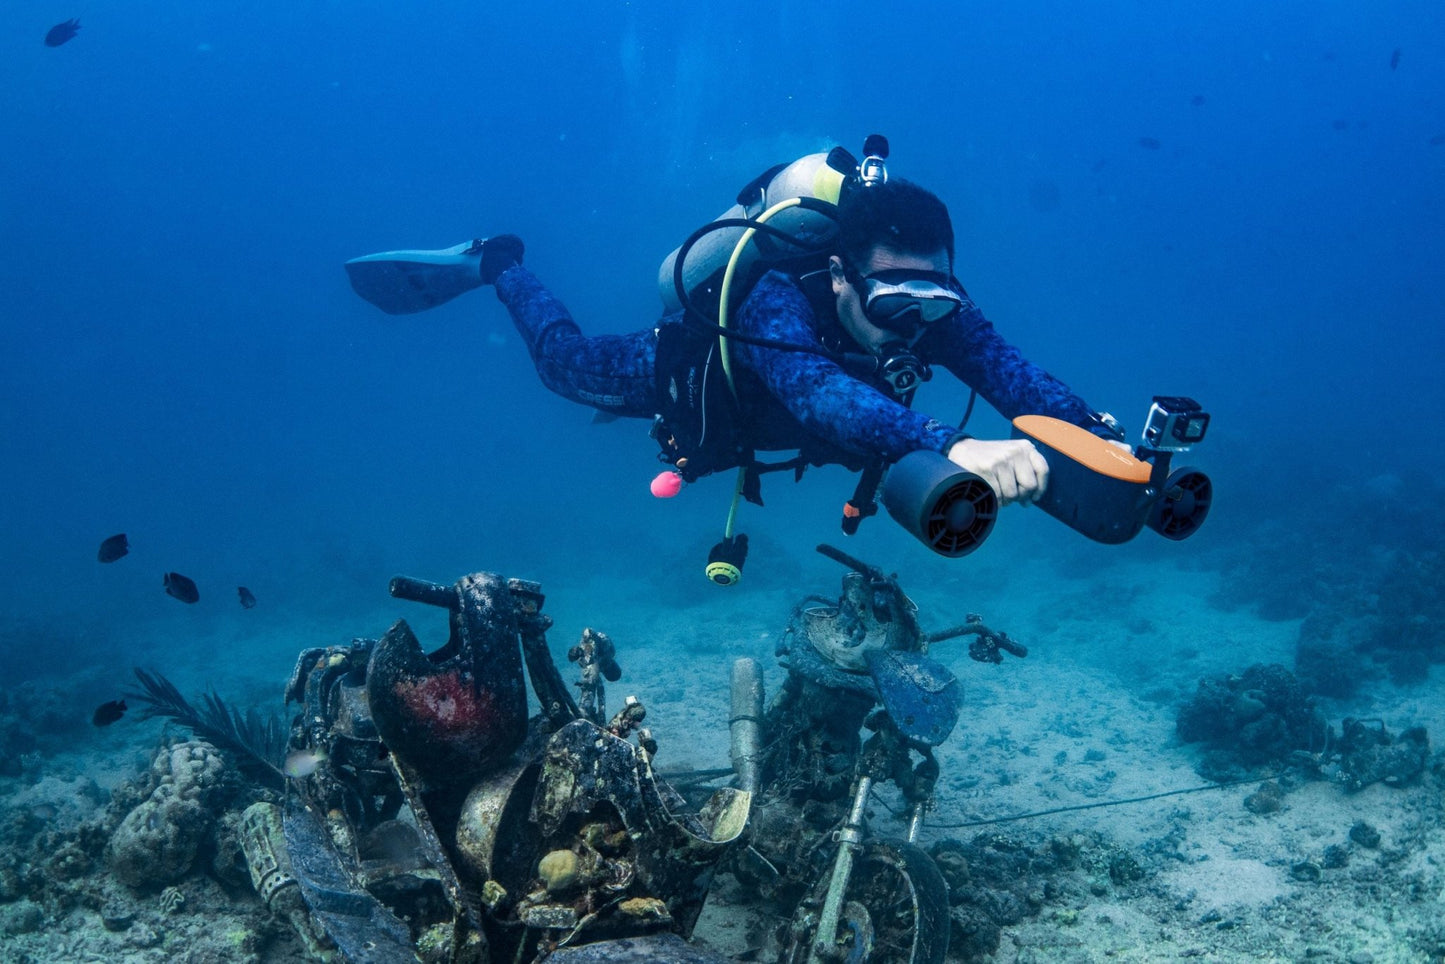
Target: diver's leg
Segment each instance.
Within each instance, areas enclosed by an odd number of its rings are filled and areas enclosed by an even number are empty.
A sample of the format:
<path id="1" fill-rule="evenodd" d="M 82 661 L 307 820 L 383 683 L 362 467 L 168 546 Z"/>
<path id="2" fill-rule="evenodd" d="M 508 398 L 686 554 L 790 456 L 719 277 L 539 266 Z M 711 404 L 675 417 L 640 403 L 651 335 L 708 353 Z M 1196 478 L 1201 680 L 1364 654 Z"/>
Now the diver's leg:
<path id="1" fill-rule="evenodd" d="M 656 331 L 651 328 L 625 335 L 584 336 L 563 304 L 520 264 L 505 271 L 496 280 L 497 295 L 508 310 L 529 351 L 544 385 L 561 396 L 619 416 L 650 418 L 656 413 L 655 389 Z"/>

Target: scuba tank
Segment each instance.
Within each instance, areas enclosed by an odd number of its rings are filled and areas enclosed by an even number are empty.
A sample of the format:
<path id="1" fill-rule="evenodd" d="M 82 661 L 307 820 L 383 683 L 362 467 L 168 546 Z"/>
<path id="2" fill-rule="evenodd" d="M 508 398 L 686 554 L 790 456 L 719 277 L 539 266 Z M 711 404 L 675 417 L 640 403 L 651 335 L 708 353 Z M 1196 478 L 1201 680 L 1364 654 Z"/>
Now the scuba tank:
<path id="1" fill-rule="evenodd" d="M 659 291 L 667 311 L 698 310 L 711 321 L 727 322 L 714 311 L 703 311 L 703 306 L 716 306 L 722 298 L 724 277 L 731 265 L 731 285 L 746 291 L 765 271 L 773 268 L 816 267 L 818 260 L 830 252 L 837 234 L 836 208 L 846 183 L 853 178 L 867 182 L 887 177 L 882 163 L 888 152 L 886 138 L 872 134 L 864 144 L 866 159 L 862 165 L 843 147 L 834 147 L 830 152 L 809 154 L 790 163 L 773 166 L 742 188 L 734 204 L 713 221 L 700 228 L 662 261 L 658 277 Z"/>

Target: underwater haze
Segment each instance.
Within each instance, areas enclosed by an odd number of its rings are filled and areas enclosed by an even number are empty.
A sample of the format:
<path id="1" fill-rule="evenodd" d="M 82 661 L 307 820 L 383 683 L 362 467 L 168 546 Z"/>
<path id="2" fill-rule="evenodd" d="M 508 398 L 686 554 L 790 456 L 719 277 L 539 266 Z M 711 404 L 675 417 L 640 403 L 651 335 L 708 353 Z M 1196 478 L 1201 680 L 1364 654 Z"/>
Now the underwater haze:
<path id="1" fill-rule="evenodd" d="M 892 141 L 891 170 L 934 188 L 953 209 L 959 277 L 1004 336 L 1137 433 L 1152 394 L 1193 395 L 1214 415 L 1209 440 L 1190 457 L 1216 479 L 1215 512 L 1196 540 L 1099 548 L 1035 512 L 1006 510 L 989 545 L 967 560 L 938 561 L 884 518 L 867 523 L 849 551 L 926 579 L 1055 554 L 1095 567 L 1135 553 L 1225 566 L 1231 546 L 1267 521 L 1330 553 L 1440 486 L 1445 241 L 1445 26 L 1434 3 L 1208 2 L 830 4 L 496 3 L 86 3 L 61 7 L 22 0 L 0 14 L 0 192 L 7 255 L 0 262 L 4 661 L 13 677 L 97 660 L 119 673 L 141 659 L 279 676 L 295 636 L 271 643 L 282 625 L 314 625 L 318 644 L 384 628 L 387 578 L 401 572 L 445 582 L 481 568 L 579 589 L 602 624 L 610 606 L 703 605 L 722 615 L 795 571 L 830 571 L 811 546 L 837 538 L 837 510 L 854 481 L 831 470 L 767 482 L 768 509 L 745 508 L 741 525 L 760 547 L 754 573 L 731 595 L 701 587 L 701 560 L 722 526 L 732 479 L 706 479 L 669 503 L 647 494 L 658 464 L 643 421 L 602 424 L 542 388 L 502 308 L 485 288 L 420 316 L 387 317 L 349 290 L 342 262 L 373 250 L 438 247 L 505 231 L 525 238 L 528 262 L 591 332 L 628 332 L 659 317 L 656 266 L 692 229 L 725 210 L 742 184 L 770 165 L 880 132 Z M 954 418 L 967 399 L 945 376 L 923 390 L 918 408 Z M 187 607 L 161 591 L 171 570 L 196 580 L 201 600 Z M 131 554 L 109 566 L 95 562 L 100 540 L 125 531 Z M 41 43 L 49 26 L 75 16 L 81 31 L 59 47 Z M 976 432 L 1007 431 L 993 412 L 979 413 Z M 237 605 L 237 585 L 256 593 L 255 611 Z"/>
<path id="2" fill-rule="evenodd" d="M 447 639 L 442 611 L 389 596 L 394 575 L 449 584 L 479 571 L 539 582 L 556 663 L 586 626 L 613 637 L 622 674 L 607 695 L 642 699 L 662 775 L 728 769 L 730 724 L 759 717 L 728 701 L 733 658 L 752 656 L 784 709 L 765 745 L 816 748 L 819 785 L 842 801 L 838 727 L 794 728 L 811 621 L 845 575 L 824 542 L 895 578 L 919 614 L 889 627 L 931 658 L 888 670 L 931 713 L 963 691 L 961 716 L 917 774 L 933 807 L 918 839 L 948 876 L 953 961 L 1445 961 L 1445 753 L 1445 580 L 1445 329 L 1445 21 L 1440 0 L 709 1 L 12 0 L 0 13 L 0 961 L 296 961 L 315 936 L 265 912 L 246 871 L 241 814 L 284 797 L 294 817 L 366 760 L 365 809 L 385 821 L 362 836 L 333 801 L 311 851 L 349 839 L 415 857 L 401 824 L 432 821 L 392 784 L 412 752 L 341 730 L 396 722 L 398 704 L 314 708 L 383 646 L 317 659 L 407 619 L 429 651 Z M 351 290 L 346 261 L 515 232 L 531 268 L 590 334 L 635 332 L 659 321 L 661 261 L 767 168 L 878 133 L 890 140 L 889 172 L 929 187 L 949 205 L 957 237 L 956 274 L 1000 335 L 1139 437 L 1153 396 L 1191 396 L 1213 416 L 1206 439 L 1174 462 L 1209 474 L 1215 498 L 1197 535 L 1099 545 L 1037 508 L 1005 507 L 986 543 L 962 559 L 937 556 L 882 512 L 845 537 L 839 516 L 858 479 L 834 466 L 764 477 L 765 504 L 738 511 L 752 549 L 739 586 L 712 586 L 703 569 L 727 522 L 733 472 L 701 479 L 670 500 L 649 494 L 662 465 L 644 419 L 606 421 L 546 390 L 496 293 L 482 287 L 423 313 L 388 316 Z M 795 907 L 764 905 L 746 873 L 719 877 L 693 937 L 732 960 L 767 960 Z M 970 394 L 941 369 L 913 407 L 951 425 L 963 417 Z M 450 679 L 471 679 L 472 730 L 495 731 L 477 655 Z M 753 820 L 747 833 L 806 841 L 827 819 Z M 427 857 L 439 868 L 464 846 L 436 807 Z M 862 689 L 831 670 L 814 705 L 851 711 Z M 896 835 L 903 799 L 878 780 L 873 831 Z M 1010 425 L 980 402 L 967 431 L 1006 439 Z M 305 714 L 283 701 L 292 670 L 311 674 Z M 435 900 L 409 937 L 436 950 Z M 452 721 L 457 704 L 445 691 L 428 706 L 434 721 Z M 214 711 L 210 731 L 176 708 L 186 699 Z M 562 943 L 618 903 L 610 889 Z M 670 876 L 706 887 L 702 863 Z M 447 761 L 448 787 L 474 776 Z"/>

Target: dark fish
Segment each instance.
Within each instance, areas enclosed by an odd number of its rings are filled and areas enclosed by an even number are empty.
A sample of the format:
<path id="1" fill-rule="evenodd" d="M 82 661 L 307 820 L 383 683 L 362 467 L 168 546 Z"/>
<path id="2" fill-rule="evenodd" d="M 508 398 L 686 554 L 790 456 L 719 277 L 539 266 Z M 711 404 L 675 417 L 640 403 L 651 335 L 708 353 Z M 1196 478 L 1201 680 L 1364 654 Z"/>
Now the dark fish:
<path id="1" fill-rule="evenodd" d="M 1393 71 L 1398 68 L 1401 56 L 1401 48 L 1395 48 L 1392 53 L 1390 59 L 1390 69 Z"/>
<path id="2" fill-rule="evenodd" d="M 128 554 L 128 543 L 126 534 L 120 533 L 104 539 L 99 548 L 98 559 L 100 563 L 111 563 Z"/>
<path id="3" fill-rule="evenodd" d="M 80 28 L 79 19 L 72 19 L 53 26 L 47 33 L 44 41 L 46 46 L 57 47 L 67 42 L 76 36 Z"/>
<path id="4" fill-rule="evenodd" d="M 164 581 L 164 589 L 167 594 L 185 603 L 192 604 L 198 602 L 200 595 L 195 583 L 187 577 L 175 572 L 165 574 Z"/>
<path id="5" fill-rule="evenodd" d="M 1205 97 L 1201 94 L 1196 94 L 1191 97 L 1190 102 L 1192 106 L 1197 107 L 1204 105 L 1206 101 Z"/>
<path id="6" fill-rule="evenodd" d="M 1138 138 L 1138 144 L 1145 149 L 1156 150 L 1160 149 L 1162 145 L 1160 140 L 1153 137 L 1146 136 Z"/>
<path id="7" fill-rule="evenodd" d="M 1331 124 L 1332 128 L 1337 131 L 1346 131 L 1349 127 L 1349 121 L 1342 119 L 1336 119 Z"/>
<path id="8" fill-rule="evenodd" d="M 1430 138 L 1428 143 L 1432 146 L 1438 146 L 1445 145 L 1445 133 L 1435 135 Z"/>
<path id="9" fill-rule="evenodd" d="M 254 608 L 257 602 L 256 598 L 250 590 L 243 586 L 238 587 L 239 602 L 243 608 L 248 609 Z"/>
<path id="10" fill-rule="evenodd" d="M 97 727 L 108 726 L 121 719 L 127 709 L 124 699 L 105 702 L 97 707 L 92 718 L 93 725 Z"/>

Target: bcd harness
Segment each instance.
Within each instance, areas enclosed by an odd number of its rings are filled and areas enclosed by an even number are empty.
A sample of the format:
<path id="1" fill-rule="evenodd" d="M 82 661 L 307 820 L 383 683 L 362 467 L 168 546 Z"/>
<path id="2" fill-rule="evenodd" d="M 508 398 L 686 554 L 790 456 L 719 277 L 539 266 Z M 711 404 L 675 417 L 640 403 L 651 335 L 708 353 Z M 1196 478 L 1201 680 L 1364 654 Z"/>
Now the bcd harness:
<path id="1" fill-rule="evenodd" d="M 790 469 L 798 479 L 808 465 L 841 464 L 853 472 L 868 467 L 864 458 L 840 459 L 841 450 L 825 443 L 801 445 L 796 457 L 778 462 L 759 461 L 738 398 L 722 362 L 726 342 L 734 339 L 765 347 L 806 352 L 831 358 L 852 374 L 868 379 L 905 407 L 911 404 L 917 385 L 931 377 L 931 370 L 900 344 L 898 351 L 879 356 L 834 352 L 823 346 L 804 346 L 745 336 L 733 330 L 721 335 L 715 326 L 689 318 L 664 323 L 657 330 L 656 394 L 661 408 L 654 420 L 652 435 L 661 448 L 658 459 L 670 465 L 687 482 L 731 468 L 741 469 L 740 493 L 749 501 L 761 505 L 760 475 Z M 817 289 L 825 274 L 819 272 L 795 278 L 819 316 L 831 309 Z"/>

